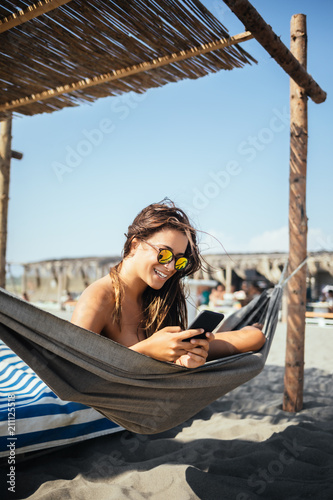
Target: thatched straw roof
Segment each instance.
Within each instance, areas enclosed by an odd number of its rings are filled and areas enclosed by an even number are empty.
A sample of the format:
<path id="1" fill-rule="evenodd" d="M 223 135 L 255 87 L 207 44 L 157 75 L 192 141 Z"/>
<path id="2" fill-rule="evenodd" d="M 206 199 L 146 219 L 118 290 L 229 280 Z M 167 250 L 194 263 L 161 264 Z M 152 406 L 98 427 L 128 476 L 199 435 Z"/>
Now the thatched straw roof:
<path id="1" fill-rule="evenodd" d="M 0 3 L 0 116 L 7 110 L 29 115 L 45 112 L 50 112 L 102 97 L 133 91 L 141 93 L 150 88 L 188 78 L 198 78 L 212 72 L 240 67 L 254 60 L 240 46 L 232 46 L 180 61 L 173 54 L 180 55 L 211 42 L 217 42 L 223 38 L 230 38 L 226 29 L 198 0 L 92 0 L 88 2 L 81 0 L 42 0 L 29 9 L 30 2 L 5 0 Z M 165 60 L 170 62 L 170 55 L 176 62 L 158 67 Z M 16 12 L 16 17 L 10 14 Z"/>

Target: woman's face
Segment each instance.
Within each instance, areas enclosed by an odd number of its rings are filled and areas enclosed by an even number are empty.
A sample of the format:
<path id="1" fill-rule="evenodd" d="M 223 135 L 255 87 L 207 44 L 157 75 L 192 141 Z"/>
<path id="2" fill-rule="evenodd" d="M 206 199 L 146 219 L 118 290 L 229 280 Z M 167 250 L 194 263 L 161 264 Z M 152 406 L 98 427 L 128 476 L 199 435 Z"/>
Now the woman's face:
<path id="1" fill-rule="evenodd" d="M 184 255 L 188 244 L 188 238 L 181 232 L 174 229 L 164 229 L 145 239 L 145 241 L 137 240 L 133 257 L 135 261 L 137 271 L 142 280 L 148 285 L 155 289 L 160 289 L 169 278 L 179 271 L 175 270 L 175 262 L 174 258 L 169 264 L 160 264 L 157 260 L 159 249 L 167 248 L 173 252 L 174 256 L 179 257 Z"/>

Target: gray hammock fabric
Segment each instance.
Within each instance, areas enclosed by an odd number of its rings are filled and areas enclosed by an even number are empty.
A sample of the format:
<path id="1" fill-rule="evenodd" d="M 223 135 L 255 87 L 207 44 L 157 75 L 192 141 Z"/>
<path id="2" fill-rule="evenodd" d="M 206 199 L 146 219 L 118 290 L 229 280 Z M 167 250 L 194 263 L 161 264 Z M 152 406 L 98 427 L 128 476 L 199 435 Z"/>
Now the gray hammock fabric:
<path id="1" fill-rule="evenodd" d="M 109 419 L 131 431 L 143 434 L 151 434 L 165 431 L 186 421 L 212 402 L 256 376 L 264 367 L 276 327 L 283 289 L 278 285 L 272 290 L 264 292 L 249 304 L 226 319 L 222 329 L 226 331 L 238 329 L 255 322 L 265 322 L 264 331 L 267 341 L 259 352 L 239 354 L 208 362 L 196 369 L 187 369 L 171 363 L 159 361 L 131 350 L 109 339 L 79 327 L 39 309 L 0 288 L 0 338 L 22 359 L 34 370 L 37 374 L 61 399 L 81 403 L 94 408 Z"/>

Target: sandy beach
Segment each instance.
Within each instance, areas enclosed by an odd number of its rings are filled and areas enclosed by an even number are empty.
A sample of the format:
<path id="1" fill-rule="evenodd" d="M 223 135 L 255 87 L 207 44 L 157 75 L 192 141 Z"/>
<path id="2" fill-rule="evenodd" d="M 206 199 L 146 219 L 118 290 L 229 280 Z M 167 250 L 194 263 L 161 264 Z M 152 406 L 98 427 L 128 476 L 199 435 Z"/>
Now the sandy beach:
<path id="1" fill-rule="evenodd" d="M 311 325 L 306 326 L 304 409 L 297 414 L 284 413 L 281 408 L 283 389 L 286 325 L 279 323 L 266 367 L 260 375 L 209 406 L 185 423 L 167 432 L 151 436 L 141 436 L 125 431 L 114 435 L 98 438 L 18 462 L 16 492 L 8 493 L 8 498 L 40 500 L 91 499 L 101 500 L 142 499 L 164 500 L 171 499 L 191 500 L 197 499 L 206 500 L 225 499 L 244 500 L 267 499 L 289 500 L 310 498 L 323 500 L 333 499 L 333 398 L 332 377 L 333 327 L 322 328 Z"/>

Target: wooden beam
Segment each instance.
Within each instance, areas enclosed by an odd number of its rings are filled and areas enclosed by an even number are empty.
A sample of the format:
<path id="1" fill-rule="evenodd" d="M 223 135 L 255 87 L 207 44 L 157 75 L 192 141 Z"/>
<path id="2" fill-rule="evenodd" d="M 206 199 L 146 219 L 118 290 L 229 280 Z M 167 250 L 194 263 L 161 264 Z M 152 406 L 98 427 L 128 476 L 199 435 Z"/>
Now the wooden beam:
<path id="1" fill-rule="evenodd" d="M 0 287 L 5 288 L 6 280 L 6 259 L 7 237 L 7 228 L 8 210 L 9 192 L 10 174 L 11 152 L 11 140 L 12 118 L 13 117 L 9 116 L 4 120 L 0 122 L 0 130 Z"/>
<path id="2" fill-rule="evenodd" d="M 49 99 L 64 94 L 68 94 L 76 91 L 80 91 L 90 87 L 103 84 L 143 72 L 151 70 L 187 59 L 193 57 L 231 46 L 248 40 L 254 38 L 250 32 L 245 32 L 226 39 L 222 39 L 197 46 L 190 49 L 175 53 L 135 65 L 127 67 L 94 77 L 92 79 L 88 78 L 62 86 L 18 99 L 7 103 L 0 106 L 0 111 L 4 112 L 11 110 L 37 102 Z"/>
<path id="3" fill-rule="evenodd" d="M 32 5 L 23 10 L 18 11 L 0 20 L 0 34 L 14 27 L 24 23 L 41 15 L 51 11 L 65 4 L 72 0 L 40 0 L 39 2 Z"/>
<path id="4" fill-rule="evenodd" d="M 289 206 L 289 275 L 307 258 L 307 234 L 306 193 L 307 150 L 308 134 L 307 103 L 307 94 L 291 79 L 290 86 L 290 183 Z M 305 264 L 288 282 L 288 304 L 286 357 L 284 383 L 284 391 L 283 410 L 291 412 L 301 411 L 303 404 L 304 358 L 305 331 L 306 293 L 306 280 L 307 268 Z M 307 58 L 307 47 L 306 16 L 301 13 L 292 17 L 291 24 L 291 51 L 306 70 Z"/>
<path id="5" fill-rule="evenodd" d="M 224 2 L 241 21 L 244 25 L 246 29 L 253 33 L 254 37 L 296 83 L 303 88 L 309 97 L 316 103 L 320 103 L 324 102 L 326 98 L 326 94 L 308 73 L 304 67 L 299 62 L 273 31 L 271 27 L 264 20 L 248 0 L 224 0 Z"/>
<path id="6" fill-rule="evenodd" d="M 11 158 L 15 159 L 20 160 L 23 158 L 23 153 L 12 150 L 11 153 Z"/>

